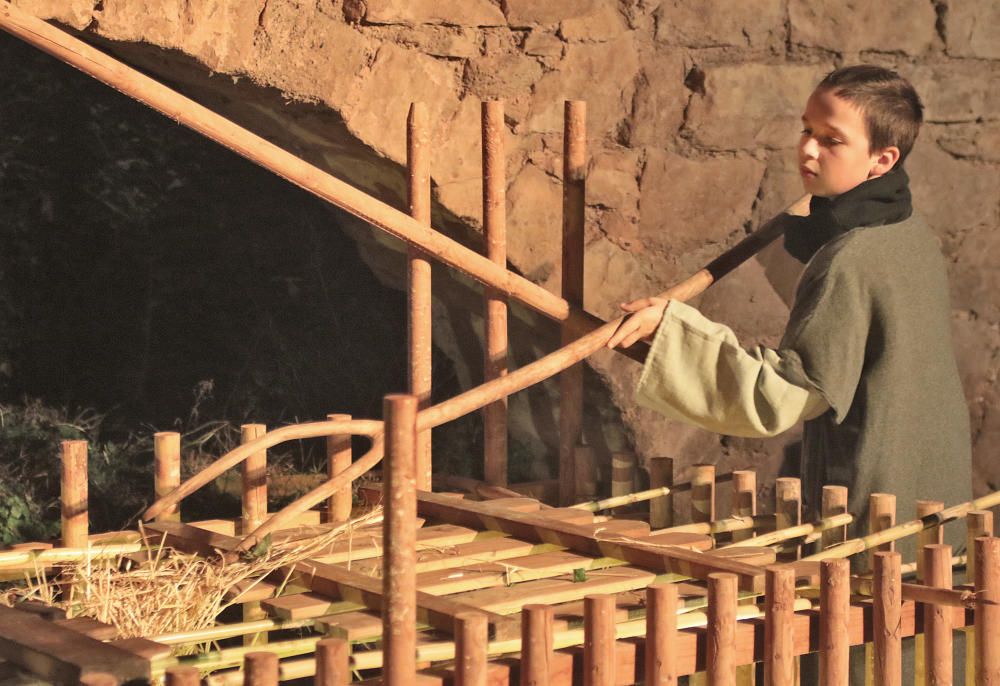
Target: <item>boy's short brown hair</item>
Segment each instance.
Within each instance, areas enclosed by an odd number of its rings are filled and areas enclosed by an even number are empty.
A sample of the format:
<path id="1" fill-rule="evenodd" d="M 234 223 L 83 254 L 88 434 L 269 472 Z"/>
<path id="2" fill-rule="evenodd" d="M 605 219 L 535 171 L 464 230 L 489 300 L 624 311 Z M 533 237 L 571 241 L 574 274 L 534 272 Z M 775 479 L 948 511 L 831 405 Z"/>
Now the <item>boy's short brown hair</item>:
<path id="1" fill-rule="evenodd" d="M 897 167 L 902 165 L 915 143 L 923 117 L 923 105 L 912 84 L 893 70 L 867 64 L 840 68 L 831 72 L 821 81 L 815 90 L 828 90 L 859 108 L 863 114 L 870 143 L 870 152 L 895 145 L 901 151 Z"/>

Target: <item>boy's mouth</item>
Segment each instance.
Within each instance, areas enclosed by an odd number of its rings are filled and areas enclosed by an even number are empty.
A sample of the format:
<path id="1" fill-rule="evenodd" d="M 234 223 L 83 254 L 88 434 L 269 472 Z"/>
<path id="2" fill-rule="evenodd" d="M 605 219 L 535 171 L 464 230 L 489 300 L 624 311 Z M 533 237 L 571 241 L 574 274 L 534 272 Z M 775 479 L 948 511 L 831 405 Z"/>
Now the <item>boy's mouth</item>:
<path id="1" fill-rule="evenodd" d="M 815 178 L 818 174 L 805 166 L 803 164 L 800 168 L 800 175 L 804 178 Z"/>

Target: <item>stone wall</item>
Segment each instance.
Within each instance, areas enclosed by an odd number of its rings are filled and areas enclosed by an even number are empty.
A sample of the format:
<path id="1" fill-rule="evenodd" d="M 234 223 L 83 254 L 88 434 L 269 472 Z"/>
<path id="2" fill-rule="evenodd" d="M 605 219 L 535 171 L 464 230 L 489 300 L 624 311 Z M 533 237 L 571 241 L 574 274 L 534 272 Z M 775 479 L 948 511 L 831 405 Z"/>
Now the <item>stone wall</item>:
<path id="1" fill-rule="evenodd" d="M 992 0 L 890 0 L 881 3 L 799 0 L 313 0 L 102 0 L 16 0 L 23 9 L 61 21 L 179 87 L 198 81 L 173 70 L 166 48 L 192 57 L 215 76 L 191 87 L 215 107 L 324 165 L 340 176 L 402 208 L 405 115 L 411 100 L 428 102 L 434 126 L 434 178 L 438 225 L 474 244 L 480 209 L 479 102 L 488 98 L 504 98 L 507 118 L 509 255 L 513 268 L 551 289 L 558 289 L 562 107 L 565 98 L 588 101 L 589 164 L 585 307 L 601 317 L 612 317 L 621 301 L 659 291 L 702 265 L 800 194 L 794 151 L 802 105 L 815 83 L 835 66 L 865 61 L 896 68 L 913 81 L 926 104 L 926 124 L 908 165 L 918 205 L 937 230 L 952 270 L 955 336 L 974 430 L 977 491 L 1000 488 L 1000 462 L 991 454 L 1000 436 L 998 357 L 1000 353 L 1000 278 L 994 253 L 1000 210 L 1000 91 L 990 85 L 1000 82 L 1000 11 Z M 768 484 L 794 449 L 794 436 L 765 441 L 723 438 L 662 420 L 635 406 L 632 395 L 639 368 L 609 352 L 592 358 L 641 456 L 672 455 L 684 462 L 714 462 L 722 469 L 754 465 Z M 746 344 L 777 341 L 788 313 L 755 264 L 748 264 L 712 289 L 697 303 L 707 315 L 731 325 Z M 254 88 L 335 112 L 342 125 L 321 127 L 298 107 L 285 113 L 277 97 L 254 98 Z M 244 78 L 239 91 L 243 99 L 224 96 Z M 398 279 L 398 270 L 383 269 L 386 280 Z"/>

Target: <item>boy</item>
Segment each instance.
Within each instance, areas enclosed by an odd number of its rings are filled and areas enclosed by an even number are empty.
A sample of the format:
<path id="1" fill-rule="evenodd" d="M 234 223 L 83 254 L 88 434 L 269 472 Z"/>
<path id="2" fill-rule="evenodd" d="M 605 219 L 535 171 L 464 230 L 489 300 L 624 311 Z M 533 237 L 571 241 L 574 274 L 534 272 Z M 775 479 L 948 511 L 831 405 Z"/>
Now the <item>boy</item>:
<path id="1" fill-rule="evenodd" d="M 852 536 L 867 530 L 869 493 L 885 492 L 897 495 L 898 522 L 915 518 L 915 500 L 936 499 L 951 505 L 971 499 L 971 455 L 968 415 L 952 347 L 946 268 L 934 234 L 912 210 L 907 176 L 902 166 L 914 143 L 922 120 L 922 105 L 911 84 L 891 70 L 861 64 L 833 71 L 822 80 L 806 103 L 798 152 L 801 179 L 809 198 L 809 217 L 782 216 L 785 251 L 804 265 L 785 333 L 777 349 L 742 350 L 733 332 L 666 294 L 622 305 L 631 313 L 607 345 L 627 346 L 656 332 L 637 390 L 638 402 L 673 418 L 731 436 L 773 436 L 805 420 L 802 453 L 803 496 L 815 512 L 824 483 L 849 487 L 849 511 L 855 515 Z M 913 560 L 912 542 L 900 547 Z"/>

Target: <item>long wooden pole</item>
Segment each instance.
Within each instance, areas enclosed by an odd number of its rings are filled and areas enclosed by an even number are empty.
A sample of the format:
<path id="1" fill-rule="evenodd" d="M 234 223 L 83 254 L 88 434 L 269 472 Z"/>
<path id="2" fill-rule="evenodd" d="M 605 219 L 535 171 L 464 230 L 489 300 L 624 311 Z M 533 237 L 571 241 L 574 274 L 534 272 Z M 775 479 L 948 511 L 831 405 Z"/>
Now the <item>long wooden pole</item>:
<path id="1" fill-rule="evenodd" d="M 821 504 L 821 517 L 824 519 L 847 512 L 848 490 L 845 486 L 827 485 L 822 487 Z M 847 525 L 838 528 L 824 531 L 821 541 L 821 548 L 826 549 L 847 540 Z"/>
<path id="2" fill-rule="evenodd" d="M 584 686 L 615 686 L 615 620 L 616 598 L 612 593 L 584 597 L 584 660 L 583 678 Z"/>
<path id="3" fill-rule="evenodd" d="M 982 537 L 975 540 L 977 564 L 975 582 L 976 595 L 975 628 L 976 683 L 982 686 L 995 686 L 1000 683 L 1000 538 Z"/>
<path id="4" fill-rule="evenodd" d="M 339 474 L 346 471 L 351 465 L 353 461 L 351 436 L 344 434 L 326 435 L 327 474 L 329 479 L 333 479 Z M 326 517 L 326 523 L 341 523 L 349 520 L 352 512 L 352 486 L 348 484 L 327 498 Z M 350 414 L 328 414 L 326 419 L 333 422 L 352 420 Z"/>
<path id="5" fill-rule="evenodd" d="M 843 559 L 823 560 L 821 565 L 820 594 L 820 686 L 847 686 L 849 677 L 849 637 L 850 563 Z"/>
<path id="6" fill-rule="evenodd" d="M 164 496 L 180 485 L 181 471 L 180 434 L 176 432 L 156 432 L 154 436 L 154 456 L 155 468 L 154 491 L 157 498 Z M 179 506 L 174 506 L 161 513 L 157 519 L 161 521 L 180 521 L 181 516 Z"/>
<path id="7" fill-rule="evenodd" d="M 765 612 L 764 686 L 793 686 L 795 682 L 794 618 L 795 592 L 795 569 L 790 566 L 771 566 L 766 569 Z"/>
<path id="8" fill-rule="evenodd" d="M 383 537 L 385 547 L 384 560 L 382 620 L 384 625 L 382 633 L 385 655 L 383 678 L 386 686 L 408 686 L 414 683 L 416 676 L 415 662 L 416 648 L 416 491 L 415 486 L 417 397 L 404 395 L 388 395 L 384 402 L 384 415 L 386 419 L 386 449 L 387 457 L 385 511 Z"/>
<path id="9" fill-rule="evenodd" d="M 259 527 L 267 519 L 267 459 L 266 450 L 261 450 L 251 454 L 241 465 L 242 487 L 242 505 L 241 532 L 245 535 Z M 247 424 L 241 426 L 241 443 L 247 444 L 261 437 L 267 433 L 265 424 Z"/>
<path id="10" fill-rule="evenodd" d="M 506 241 L 506 186 L 503 101 L 489 101 L 482 103 L 482 147 L 484 231 L 488 258 L 494 263 L 506 267 L 507 258 Z M 503 293 L 491 288 L 485 288 L 485 326 L 486 352 L 484 364 L 484 381 L 489 381 L 506 375 L 508 364 L 508 319 L 507 300 Z M 507 426 L 507 399 L 505 395 L 483 407 L 484 437 L 484 478 L 487 483 L 499 486 L 507 486 L 508 443 Z"/>
<path id="11" fill-rule="evenodd" d="M 732 474 L 732 493 L 730 505 L 730 518 L 756 516 L 756 472 L 748 470 L 734 470 Z M 732 533 L 732 542 L 739 542 L 753 537 L 754 533 L 752 529 L 741 529 Z"/>
<path id="12" fill-rule="evenodd" d="M 520 686 L 548 686 L 550 666 L 553 649 L 553 628 L 554 610 L 550 605 L 530 604 L 522 607 L 522 637 L 521 641 Z"/>
<path id="13" fill-rule="evenodd" d="M 349 666 L 350 646 L 347 640 L 339 637 L 332 637 L 319 640 L 316 645 L 316 655 L 315 686 L 345 686 L 351 682 L 352 676 Z"/>
<path id="14" fill-rule="evenodd" d="M 408 359 L 409 393 L 417 397 L 422 409 L 430 404 L 432 388 L 432 268 L 430 258 L 422 249 L 411 244 L 407 248 L 408 272 Z M 424 226 L 431 227 L 430 138 L 427 106 L 423 103 L 412 103 L 407 121 L 407 148 L 408 194 L 410 216 Z M 416 478 L 418 490 L 431 490 L 431 431 L 426 429 L 418 434 Z"/>
<path id="15" fill-rule="evenodd" d="M 943 605 L 929 604 L 924 606 L 925 668 L 927 683 L 937 686 L 950 686 L 953 680 L 952 631 L 951 608 Z M 927 586 L 950 589 L 952 587 L 951 546 L 947 545 L 934 544 L 925 546 L 921 552 L 925 557 L 924 571 Z"/>
<path id="16" fill-rule="evenodd" d="M 62 457 L 61 497 L 62 544 L 64 547 L 83 548 L 88 546 L 89 515 L 88 496 L 88 487 L 87 440 L 66 440 L 61 443 Z"/>
<path id="17" fill-rule="evenodd" d="M 566 101 L 564 111 L 563 198 L 561 278 L 562 296 L 571 307 L 582 308 L 584 292 L 584 245 L 586 158 L 586 103 L 582 101 Z M 583 415 L 583 366 L 578 364 L 563 371 L 559 378 L 560 398 L 559 409 L 559 459 L 560 505 L 569 506 L 578 498 L 575 489 L 575 449 L 581 438 Z M 570 344 L 576 335 L 571 326 L 563 326 L 561 334 L 562 345 Z"/>
<path id="18" fill-rule="evenodd" d="M 708 686 L 736 686 L 736 649 L 735 644 L 737 617 L 737 576 L 726 573 L 713 573 L 708 576 L 708 621 L 706 639 L 706 673 Z"/>
<path id="19" fill-rule="evenodd" d="M 454 635 L 455 641 L 455 686 L 486 686 L 487 682 L 488 658 L 487 654 L 488 638 L 488 622 L 485 614 L 477 612 L 469 612 L 456 615 Z"/>
<path id="20" fill-rule="evenodd" d="M 715 519 L 715 479 L 716 473 L 715 466 L 711 464 L 697 464 L 692 467 L 693 473 L 691 480 L 691 499 L 690 503 L 691 521 L 695 523 L 708 523 Z"/>

